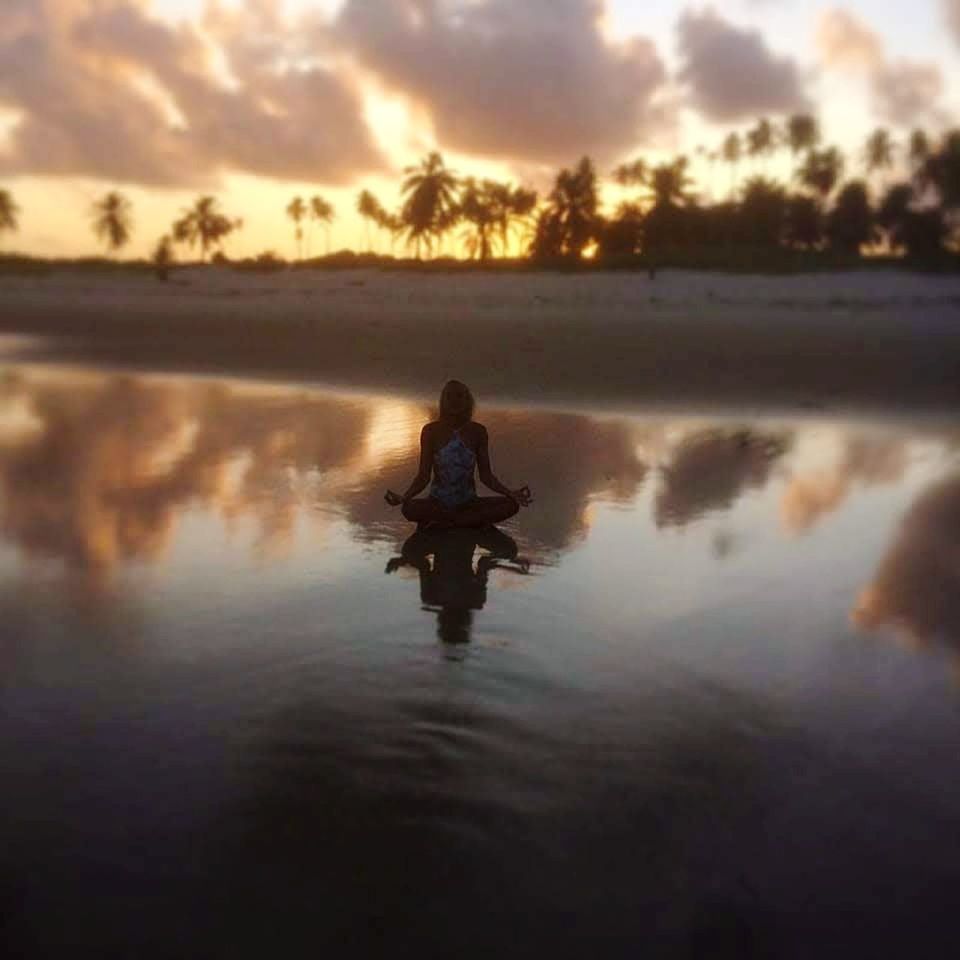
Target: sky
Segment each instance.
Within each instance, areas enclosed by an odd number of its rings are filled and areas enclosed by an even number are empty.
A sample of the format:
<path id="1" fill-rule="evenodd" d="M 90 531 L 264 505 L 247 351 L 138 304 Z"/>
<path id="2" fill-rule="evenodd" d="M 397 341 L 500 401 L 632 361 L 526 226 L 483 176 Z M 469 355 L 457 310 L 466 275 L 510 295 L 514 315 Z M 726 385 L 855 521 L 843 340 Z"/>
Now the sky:
<path id="1" fill-rule="evenodd" d="M 12 191 L 21 210 L 19 234 L 0 238 L 3 248 L 48 255 L 86 255 L 99 250 L 90 226 L 90 205 L 108 190 L 120 189 L 132 200 L 136 232 L 124 255 L 145 255 L 194 196 L 214 192 L 227 213 L 243 218 L 244 227 L 227 242 L 228 254 L 295 253 L 293 226 L 283 212 L 292 196 L 324 195 L 338 211 L 329 239 L 334 248 L 366 249 L 368 240 L 354 206 L 359 189 L 371 189 L 389 209 L 397 206 L 402 169 L 435 148 L 458 173 L 509 179 L 546 191 L 555 171 L 589 153 L 602 173 L 637 155 L 657 162 L 679 152 L 690 154 L 706 200 L 728 193 L 731 172 L 709 164 L 698 148 L 715 149 L 728 132 L 806 109 L 819 115 L 826 137 L 850 154 L 850 175 L 858 174 L 864 139 L 879 124 L 903 140 L 918 125 L 934 133 L 960 123 L 960 0 L 633 0 L 161 0 L 1 0 L 0 5 L 0 186 Z M 317 229 L 306 240 L 311 253 L 324 252 L 328 239 Z M 765 172 L 786 174 L 786 156 L 764 166 Z M 620 195 L 608 186 L 604 196 L 612 204 Z"/>

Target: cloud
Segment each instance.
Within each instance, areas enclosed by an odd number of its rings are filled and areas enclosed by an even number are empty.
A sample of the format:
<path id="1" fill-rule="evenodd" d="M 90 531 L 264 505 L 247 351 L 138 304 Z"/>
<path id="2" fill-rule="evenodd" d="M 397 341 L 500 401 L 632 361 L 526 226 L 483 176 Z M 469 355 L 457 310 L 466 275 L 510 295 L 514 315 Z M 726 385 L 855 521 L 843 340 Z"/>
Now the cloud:
<path id="1" fill-rule="evenodd" d="M 943 0 L 944 9 L 948 25 L 953 35 L 960 45 L 960 0 Z"/>
<path id="2" fill-rule="evenodd" d="M 679 45 L 682 62 L 679 77 L 688 88 L 692 104 L 708 119 L 719 122 L 731 122 L 770 112 L 776 113 L 810 108 L 810 104 L 804 92 L 800 70 L 792 59 L 774 55 L 758 31 L 739 28 L 724 20 L 711 8 L 697 12 L 686 11 L 678 22 Z"/>
<path id="3" fill-rule="evenodd" d="M 889 59 L 881 36 L 846 10 L 832 9 L 822 13 L 817 25 L 816 42 L 824 66 L 862 74 L 867 78 L 875 111 L 881 120 L 899 126 L 913 126 L 924 120 L 945 122 L 939 102 L 945 89 L 942 73 L 936 64 L 905 59 Z"/>
<path id="4" fill-rule="evenodd" d="M 945 119 L 938 105 L 944 91 L 944 80 L 940 68 L 934 64 L 899 59 L 885 65 L 873 74 L 872 85 L 874 97 L 880 116 L 887 121 L 898 126 L 914 126 L 919 118 L 928 118 L 944 124 Z"/>
<path id="5" fill-rule="evenodd" d="M 639 37 L 617 45 L 606 40 L 600 28 L 601 0 L 468 0 L 347 0 L 336 26 L 336 34 L 362 65 L 392 90 L 406 95 L 428 112 L 441 145 L 469 153 L 526 162 L 569 162 L 587 149 L 603 158 L 624 152 L 661 122 L 652 99 L 666 79 L 666 70 L 653 44 Z"/>
<path id="6" fill-rule="evenodd" d="M 0 106 L 22 114 L 7 151 L 0 154 L 0 172 L 75 175 L 147 185 L 183 186 L 208 185 L 228 170 L 272 177 L 344 182 L 383 164 L 363 119 L 361 98 L 345 76 L 307 58 L 299 31 L 269 15 L 269 4 L 227 14 L 212 7 L 204 32 L 194 25 L 172 26 L 151 16 L 145 5 L 134 0 L 16 0 L 0 14 Z"/>
<path id="7" fill-rule="evenodd" d="M 839 9 L 832 9 L 822 14 L 817 25 L 816 42 L 822 60 L 826 66 L 874 69 L 883 63 L 885 58 L 883 42 L 878 35 L 850 13 Z"/>

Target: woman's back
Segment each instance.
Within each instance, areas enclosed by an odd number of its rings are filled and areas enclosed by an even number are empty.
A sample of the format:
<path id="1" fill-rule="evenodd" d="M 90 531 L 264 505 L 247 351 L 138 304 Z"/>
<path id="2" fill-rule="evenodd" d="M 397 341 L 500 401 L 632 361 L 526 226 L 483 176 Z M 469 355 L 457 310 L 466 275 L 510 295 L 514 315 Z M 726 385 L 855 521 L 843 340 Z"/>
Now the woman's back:
<path id="1" fill-rule="evenodd" d="M 439 428 L 434 432 L 433 479 L 430 494 L 447 507 L 456 507 L 476 499 L 476 492 L 474 476 L 477 462 L 475 447 L 470 444 L 472 422 L 461 428 L 444 430 L 441 422 L 432 426 Z"/>

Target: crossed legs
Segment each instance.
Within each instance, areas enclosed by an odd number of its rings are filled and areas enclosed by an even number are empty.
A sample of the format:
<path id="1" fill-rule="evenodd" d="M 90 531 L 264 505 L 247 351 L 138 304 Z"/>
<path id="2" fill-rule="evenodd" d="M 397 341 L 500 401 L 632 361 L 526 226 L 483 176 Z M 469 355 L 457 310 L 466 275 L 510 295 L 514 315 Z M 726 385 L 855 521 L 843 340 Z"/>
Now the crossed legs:
<path id="1" fill-rule="evenodd" d="M 461 507 L 450 509 L 432 497 L 410 500 L 402 508 L 404 518 L 423 525 L 435 523 L 441 526 L 460 527 L 480 527 L 500 523 L 515 515 L 519 508 L 515 501 L 507 497 L 478 497 Z"/>

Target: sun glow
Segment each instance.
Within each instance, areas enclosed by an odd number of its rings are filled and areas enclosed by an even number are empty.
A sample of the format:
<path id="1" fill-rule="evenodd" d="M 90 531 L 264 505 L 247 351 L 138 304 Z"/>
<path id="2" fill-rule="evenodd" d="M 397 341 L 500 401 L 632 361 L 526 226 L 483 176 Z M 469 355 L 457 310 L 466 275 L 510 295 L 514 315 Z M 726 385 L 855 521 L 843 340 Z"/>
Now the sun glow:
<path id="1" fill-rule="evenodd" d="M 23 115 L 21 111 L 5 110 L 0 109 L 0 148 L 7 147 L 10 143 L 13 135 L 17 128 L 23 120 Z"/>
<path id="2" fill-rule="evenodd" d="M 383 465 L 408 458 L 411 450 L 418 449 L 420 430 L 426 418 L 426 412 L 420 404 L 397 402 L 385 402 L 378 404 L 369 424 L 365 438 L 363 458 L 367 464 Z"/>

